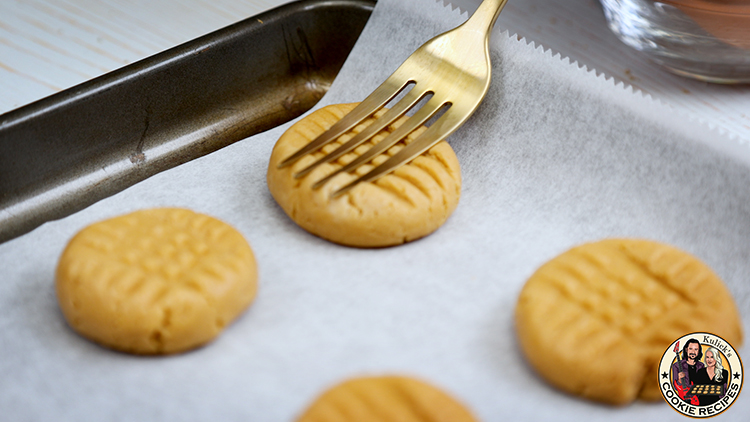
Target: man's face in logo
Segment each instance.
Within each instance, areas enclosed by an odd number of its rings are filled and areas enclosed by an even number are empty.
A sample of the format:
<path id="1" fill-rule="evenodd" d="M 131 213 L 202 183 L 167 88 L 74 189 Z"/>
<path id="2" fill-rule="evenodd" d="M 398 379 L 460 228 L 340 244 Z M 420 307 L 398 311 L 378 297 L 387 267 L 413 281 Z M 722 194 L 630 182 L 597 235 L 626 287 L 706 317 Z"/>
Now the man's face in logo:
<path id="1" fill-rule="evenodd" d="M 692 343 L 688 345 L 687 351 L 687 355 L 689 360 L 694 360 L 697 358 L 699 349 L 700 347 L 697 343 Z"/>

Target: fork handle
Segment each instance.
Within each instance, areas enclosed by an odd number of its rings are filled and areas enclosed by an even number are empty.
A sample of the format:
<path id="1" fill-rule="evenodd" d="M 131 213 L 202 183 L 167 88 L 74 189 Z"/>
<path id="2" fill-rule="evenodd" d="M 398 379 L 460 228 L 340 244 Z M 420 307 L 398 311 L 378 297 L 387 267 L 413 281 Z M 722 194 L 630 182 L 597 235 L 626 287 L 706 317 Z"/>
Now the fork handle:
<path id="1" fill-rule="evenodd" d="M 468 27 L 486 33 L 488 39 L 492 29 L 501 11 L 509 0 L 484 0 L 479 6 L 478 8 L 465 24 Z"/>

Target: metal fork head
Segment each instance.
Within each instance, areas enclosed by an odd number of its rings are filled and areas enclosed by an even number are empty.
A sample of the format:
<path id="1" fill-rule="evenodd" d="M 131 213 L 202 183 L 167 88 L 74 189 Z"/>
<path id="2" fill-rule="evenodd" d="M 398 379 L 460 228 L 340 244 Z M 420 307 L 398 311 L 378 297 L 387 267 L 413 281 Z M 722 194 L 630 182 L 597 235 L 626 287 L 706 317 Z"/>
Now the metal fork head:
<path id="1" fill-rule="evenodd" d="M 386 151 L 443 110 L 448 109 L 432 123 L 427 130 L 384 162 L 333 193 L 333 197 L 342 195 L 360 183 L 373 181 L 420 155 L 458 129 L 473 113 L 486 95 L 490 81 L 489 37 L 495 20 L 508 0 L 484 0 L 472 17 L 459 27 L 437 36 L 420 47 L 384 82 L 361 103 L 324 133 L 280 163 L 279 168 L 285 167 L 333 142 L 366 119 L 372 116 L 411 85 L 411 89 L 387 111 L 362 131 L 340 146 L 295 174 L 296 178 L 303 177 L 322 164 L 330 163 L 364 143 L 403 116 L 423 99 L 432 96 L 415 113 L 391 133 L 353 161 L 335 170 L 314 184 L 312 188 L 318 188 L 340 173 L 354 171 Z"/>

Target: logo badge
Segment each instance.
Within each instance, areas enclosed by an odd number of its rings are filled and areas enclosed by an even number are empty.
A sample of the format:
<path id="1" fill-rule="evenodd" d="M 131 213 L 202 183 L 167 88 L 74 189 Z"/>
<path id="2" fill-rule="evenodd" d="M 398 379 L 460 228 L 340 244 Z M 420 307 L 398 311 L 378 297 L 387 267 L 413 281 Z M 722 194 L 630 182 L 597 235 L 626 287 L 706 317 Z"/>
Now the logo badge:
<path id="1" fill-rule="evenodd" d="M 727 410 L 736 400 L 742 388 L 743 380 L 743 367 L 738 353 L 725 339 L 710 333 L 699 332 L 686 335 L 675 340 L 665 352 L 660 362 L 659 371 L 659 382 L 662 395 L 672 408 L 686 416 L 696 418 L 706 418 L 715 416 Z"/>

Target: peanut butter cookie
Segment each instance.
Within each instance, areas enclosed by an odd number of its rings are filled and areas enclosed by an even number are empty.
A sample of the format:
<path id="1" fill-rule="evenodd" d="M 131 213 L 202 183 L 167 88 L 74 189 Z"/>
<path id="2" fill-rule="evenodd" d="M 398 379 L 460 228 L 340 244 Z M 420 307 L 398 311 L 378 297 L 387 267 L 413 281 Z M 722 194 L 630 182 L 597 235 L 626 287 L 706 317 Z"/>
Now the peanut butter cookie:
<path id="1" fill-rule="evenodd" d="M 56 273 L 56 292 L 62 312 L 70 326 L 84 337 L 113 349 L 138 354 L 163 354 L 180 352 L 208 343 L 246 309 L 255 297 L 257 288 L 257 270 L 253 252 L 241 234 L 228 225 L 214 218 L 183 209 L 164 208 L 144 210 L 96 223 L 82 230 L 69 243 L 60 258 Z"/>
<path id="2" fill-rule="evenodd" d="M 442 391 L 422 381 L 402 376 L 385 376 L 381 377 L 367 377 L 351 379 L 332 388 L 319 397 L 304 413 L 297 422 L 359 422 L 364 421 L 381 422 L 473 422 L 477 420 L 464 406 Z"/>
<path id="3" fill-rule="evenodd" d="M 316 111 L 292 126 L 281 136 L 273 150 L 267 173 L 268 186 L 272 195 L 288 216 L 308 232 L 336 243 L 359 247 L 379 247 L 396 245 L 420 238 L 433 232 L 445 222 L 457 206 L 460 194 L 461 182 L 459 163 L 451 147 L 444 140 L 407 164 L 372 183 L 362 183 L 346 194 L 332 199 L 331 193 L 384 161 L 427 129 L 423 126 L 411 133 L 406 140 L 395 145 L 368 164 L 361 167 L 353 174 L 341 173 L 318 189 L 311 188 L 314 183 L 358 157 L 405 121 L 405 116 L 375 136 L 372 140 L 331 163 L 322 165 L 300 179 L 295 179 L 293 175 L 345 142 L 374 121 L 372 117 L 321 150 L 302 158 L 291 166 L 279 169 L 278 164 L 325 131 L 357 105 L 339 103 Z M 379 116 L 386 111 L 381 110 L 375 116 Z"/>
<path id="4" fill-rule="evenodd" d="M 661 400 L 657 375 L 659 362 L 664 350 L 677 338 L 688 333 L 700 331 L 714 333 L 737 345 L 742 341 L 741 320 L 734 301 L 725 285 L 711 269 L 695 257 L 673 247 L 646 240 L 610 239 L 575 247 L 546 263 L 533 274 L 522 289 L 515 312 L 517 333 L 522 350 L 530 363 L 548 382 L 565 391 L 591 399 L 614 404 L 626 404 L 636 399 Z"/>

